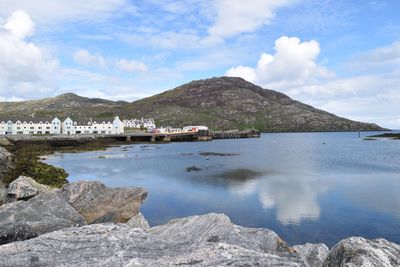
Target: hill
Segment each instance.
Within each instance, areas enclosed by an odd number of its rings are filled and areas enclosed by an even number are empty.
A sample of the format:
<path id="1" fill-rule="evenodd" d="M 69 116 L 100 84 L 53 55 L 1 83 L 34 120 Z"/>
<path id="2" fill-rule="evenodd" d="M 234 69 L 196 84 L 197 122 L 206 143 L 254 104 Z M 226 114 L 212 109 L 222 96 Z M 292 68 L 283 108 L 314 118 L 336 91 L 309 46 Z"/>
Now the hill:
<path id="1" fill-rule="evenodd" d="M 54 116 L 63 117 L 67 115 L 77 118 L 91 117 L 102 118 L 118 115 L 123 118 L 139 117 L 154 117 L 159 125 L 183 126 L 188 125 L 207 125 L 214 129 L 234 129 L 255 128 L 265 131 L 275 132 L 288 131 L 342 131 L 383 130 L 378 125 L 353 121 L 312 107 L 292 99 L 284 94 L 271 90 L 261 88 L 240 78 L 222 77 L 194 81 L 157 95 L 130 103 L 127 102 L 85 98 L 72 94 L 67 94 L 41 100 L 18 102 L 6 102 L 0 103 L 0 116 L 24 116 L 34 114 L 40 116 Z"/>
<path id="2" fill-rule="evenodd" d="M 45 117 L 52 117 L 56 116 L 62 118 L 69 116 L 76 118 L 98 117 L 107 118 L 119 112 L 129 102 L 117 101 L 113 101 L 96 98 L 90 98 L 82 97 L 72 93 L 67 93 L 55 97 L 38 100 L 34 100 L 15 102 L 0 102 L 0 118 L 15 117 L 26 117 L 30 116 Z"/>

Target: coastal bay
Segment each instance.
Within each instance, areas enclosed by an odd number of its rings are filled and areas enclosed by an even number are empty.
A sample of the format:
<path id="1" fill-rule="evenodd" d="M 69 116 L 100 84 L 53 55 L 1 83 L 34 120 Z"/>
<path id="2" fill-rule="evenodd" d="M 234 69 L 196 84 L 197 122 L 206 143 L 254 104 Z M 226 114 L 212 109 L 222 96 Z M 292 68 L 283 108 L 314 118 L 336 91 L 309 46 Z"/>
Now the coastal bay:
<path id="1" fill-rule="evenodd" d="M 209 142 L 158 144 L 135 144 L 109 148 L 104 151 L 97 151 L 77 153 L 58 153 L 47 156 L 45 162 L 65 169 L 69 174 L 69 181 L 85 180 L 99 180 L 110 186 L 140 186 L 148 189 L 149 195 L 141 210 L 152 226 L 163 224 L 174 218 L 216 212 L 227 214 L 235 224 L 250 227 L 260 227 L 272 229 L 291 245 L 309 242 L 317 243 L 322 242 L 331 247 L 342 239 L 354 235 L 369 238 L 383 237 L 393 242 L 400 242 L 400 233 L 397 227 L 400 221 L 399 206 L 400 201 L 398 197 L 400 165 L 399 145 L 396 141 L 382 140 L 375 142 L 363 141 L 364 137 L 375 134 L 371 132 L 363 132 L 359 138 L 357 131 L 347 133 L 299 133 L 263 134 L 260 139 L 216 140 Z"/>

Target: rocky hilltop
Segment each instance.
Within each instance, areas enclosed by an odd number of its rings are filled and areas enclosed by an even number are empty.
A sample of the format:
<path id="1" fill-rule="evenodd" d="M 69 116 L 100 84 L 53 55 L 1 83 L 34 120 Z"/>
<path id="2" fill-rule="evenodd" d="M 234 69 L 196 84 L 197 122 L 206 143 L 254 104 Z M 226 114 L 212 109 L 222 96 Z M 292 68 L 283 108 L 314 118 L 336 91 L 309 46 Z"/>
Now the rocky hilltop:
<path id="1" fill-rule="evenodd" d="M 220 77 L 191 82 L 157 95 L 130 103 L 122 101 L 112 101 L 100 99 L 92 99 L 79 96 L 71 93 L 41 100 L 17 102 L 0 102 L 0 118 L 32 116 L 57 116 L 63 118 L 68 115 L 78 119 L 90 117 L 97 118 L 108 118 L 115 115 L 119 115 L 124 118 L 154 117 L 159 125 L 181 126 L 198 124 L 207 125 L 216 130 L 255 128 L 263 131 L 274 132 L 297 131 L 342 131 L 383 130 L 378 125 L 352 121 L 312 107 L 292 99 L 281 93 L 259 87 L 240 78 L 228 77 Z"/>
<path id="2" fill-rule="evenodd" d="M 212 128 L 231 129 L 257 128 L 263 131 L 279 132 L 292 131 L 343 131 L 376 130 L 382 129 L 378 125 L 352 121 L 318 109 L 294 100 L 283 94 L 272 90 L 264 89 L 240 78 L 228 77 L 201 80 L 192 82 L 155 96 L 134 102 L 129 106 L 139 114 L 151 114 L 164 124 L 202 124 L 211 125 Z M 156 107 L 155 111 L 150 107 Z"/>

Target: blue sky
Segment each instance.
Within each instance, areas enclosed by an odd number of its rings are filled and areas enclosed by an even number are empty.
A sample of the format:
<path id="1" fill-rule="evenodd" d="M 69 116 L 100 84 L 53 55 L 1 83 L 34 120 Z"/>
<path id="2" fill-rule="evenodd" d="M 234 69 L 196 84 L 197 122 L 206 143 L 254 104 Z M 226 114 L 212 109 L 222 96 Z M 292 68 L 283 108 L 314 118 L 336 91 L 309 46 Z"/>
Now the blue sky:
<path id="1" fill-rule="evenodd" d="M 400 128 L 400 20 L 400 1 L 324 0 L 150 0 L 137 1 L 129 0 L 43 0 L 39 1 L 23 0 L 2 0 L 0 6 L 0 101 L 44 98 L 67 92 L 74 92 L 84 96 L 126 100 L 130 101 L 155 94 L 193 80 L 225 75 L 242 77 L 263 87 L 280 91 L 296 99 L 336 114 L 357 120 L 372 122 L 391 128 Z"/>

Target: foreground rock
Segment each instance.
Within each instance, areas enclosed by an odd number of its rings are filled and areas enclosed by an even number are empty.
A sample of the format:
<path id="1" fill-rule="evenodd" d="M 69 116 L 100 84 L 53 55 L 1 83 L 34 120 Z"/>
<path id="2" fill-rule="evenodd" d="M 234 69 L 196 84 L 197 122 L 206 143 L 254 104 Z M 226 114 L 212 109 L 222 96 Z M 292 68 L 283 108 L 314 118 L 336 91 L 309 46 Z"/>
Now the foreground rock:
<path id="1" fill-rule="evenodd" d="M 0 179 L 0 206 L 1 206 L 6 202 L 7 190 L 3 182 Z"/>
<path id="2" fill-rule="evenodd" d="M 41 193 L 47 192 L 51 191 L 51 187 L 37 183 L 36 181 L 29 177 L 23 176 L 21 176 L 9 184 L 8 189 L 8 195 L 11 199 L 16 200 L 26 200 L 31 198 Z"/>
<path id="3" fill-rule="evenodd" d="M 148 231 L 122 224 L 98 224 L 77 228 L 70 228 L 43 235 L 34 239 L 0 246 L 0 256 L 5 266 L 28 266 L 34 264 L 38 266 L 170 266 L 178 265 L 191 266 L 281 266 L 310 266 L 299 254 L 286 251 L 286 246 L 282 246 L 282 242 L 272 231 L 266 230 L 245 228 L 233 225 L 225 215 L 215 214 L 191 217 L 186 219 L 176 220 L 161 227 L 152 228 Z M 224 226 L 235 231 L 230 237 Z M 179 235 L 177 230 L 179 226 L 183 226 Z M 251 245 L 253 237 L 256 244 Z M 266 245 L 262 245 L 261 239 L 265 241 Z M 212 227 L 214 223 L 218 223 L 216 227 Z"/>
<path id="4" fill-rule="evenodd" d="M 5 136 L 0 136 L 0 146 L 13 146 L 13 143 Z"/>
<path id="5" fill-rule="evenodd" d="M 143 215 L 139 212 L 139 213 L 130 219 L 126 224 L 134 228 L 149 229 L 150 227 L 148 222 Z"/>
<path id="6" fill-rule="evenodd" d="M 383 239 L 368 240 L 360 237 L 352 237 L 341 241 L 334 247 L 325 261 L 323 266 L 395 266 L 400 266 L 400 246 Z"/>
<path id="7" fill-rule="evenodd" d="M 147 198 L 147 193 L 144 189 L 139 187 L 125 188 L 107 188 L 102 182 L 93 182 L 83 181 L 66 185 L 61 189 L 60 194 L 63 198 L 85 218 L 88 224 L 109 222 L 118 223 L 125 223 L 134 216 L 138 214 L 141 204 Z"/>
<path id="8" fill-rule="evenodd" d="M 12 166 L 12 154 L 10 153 L 4 148 L 0 146 L 0 181 Z"/>
<path id="9" fill-rule="evenodd" d="M 3 205 L 0 209 L 0 244 L 3 244 L 15 241 L 28 239 L 46 233 L 69 227 L 86 225 L 86 223 L 83 217 L 75 210 L 63 199 L 54 192 L 40 194 L 27 201 L 19 201 Z"/>
<path id="10" fill-rule="evenodd" d="M 324 261 L 327 257 L 329 253 L 329 248 L 324 244 L 314 244 L 306 243 L 308 244 L 301 245 L 297 245 L 293 247 L 294 251 L 296 251 L 301 257 L 306 259 L 310 266 L 322 266 L 322 265 Z"/>
<path id="11" fill-rule="evenodd" d="M 324 244 L 308 244 L 296 246 L 291 250 L 272 230 L 247 228 L 234 225 L 224 214 L 209 214 L 201 216 L 195 216 L 171 221 L 168 224 L 148 229 L 133 228 L 127 224 L 94 224 L 89 226 L 68 228 L 42 235 L 32 239 L 0 246 L 1 266 L 172 266 L 176 265 L 181 266 L 317 266 L 400 266 L 400 247 L 383 239 L 371 240 L 360 238 L 349 238 L 338 243 L 330 253 Z"/>
<path id="12" fill-rule="evenodd" d="M 258 229 L 241 227 L 233 224 L 227 216 L 222 214 L 212 213 L 200 216 L 193 216 L 181 219 L 173 220 L 164 225 L 151 228 L 149 232 L 158 236 L 177 242 L 203 242 L 226 243 L 261 252 L 287 253 L 289 252 L 289 248 L 284 241 L 282 241 L 276 233 L 268 229 Z"/>

